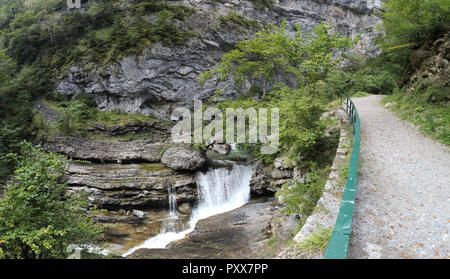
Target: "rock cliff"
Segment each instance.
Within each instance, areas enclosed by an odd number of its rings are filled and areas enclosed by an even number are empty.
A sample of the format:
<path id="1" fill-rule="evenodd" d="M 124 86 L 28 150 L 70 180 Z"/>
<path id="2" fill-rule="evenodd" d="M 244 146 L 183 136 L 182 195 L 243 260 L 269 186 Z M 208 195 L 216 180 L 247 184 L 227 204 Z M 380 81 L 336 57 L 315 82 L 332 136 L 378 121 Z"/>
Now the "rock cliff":
<path id="1" fill-rule="evenodd" d="M 178 22 L 179 28 L 192 31 L 195 35 L 181 46 L 171 47 L 157 43 L 150 49 L 145 49 L 141 54 L 124 57 L 119 63 L 91 68 L 83 64 L 73 65 L 68 72 L 67 76 L 58 83 L 56 90 L 64 95 L 71 95 L 83 91 L 93 96 L 99 109 L 106 110 L 118 109 L 130 113 L 141 113 L 163 119 L 169 119 L 171 111 L 178 106 L 190 106 L 194 99 L 208 100 L 214 93 L 217 81 L 211 80 L 202 87 L 197 82 L 198 76 L 210 67 L 214 67 L 225 52 L 229 50 L 239 41 L 250 37 L 261 27 L 270 23 L 279 24 L 286 19 L 287 28 L 293 35 L 296 31 L 296 25 L 300 24 L 304 31 L 309 32 L 319 23 L 326 20 L 337 30 L 348 36 L 354 37 L 360 34 L 362 38 L 356 47 L 357 52 L 368 55 L 373 55 L 378 53 L 373 41 L 377 34 L 373 28 L 381 21 L 374 13 L 381 5 L 381 0 L 280 0 L 267 7 L 257 6 L 251 1 L 225 0 L 217 1 L 183 0 L 176 2 L 196 9 L 195 13 L 182 22 Z M 233 97 L 233 93 L 230 89 L 224 92 L 225 97 Z"/>

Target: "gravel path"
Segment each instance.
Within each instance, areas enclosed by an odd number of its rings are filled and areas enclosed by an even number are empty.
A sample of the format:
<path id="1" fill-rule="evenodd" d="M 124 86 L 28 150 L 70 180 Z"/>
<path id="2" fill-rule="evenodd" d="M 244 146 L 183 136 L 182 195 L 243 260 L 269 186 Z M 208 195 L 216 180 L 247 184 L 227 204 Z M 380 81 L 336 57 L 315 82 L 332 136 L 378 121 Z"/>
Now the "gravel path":
<path id="1" fill-rule="evenodd" d="M 401 120 L 385 108 L 380 102 L 383 96 L 370 96 L 354 99 L 361 119 L 361 142 L 360 165 L 353 223 L 353 228 L 349 250 L 349 258 L 449 258 L 450 244 L 448 236 L 450 218 L 450 149 L 427 137 L 411 124 Z"/>

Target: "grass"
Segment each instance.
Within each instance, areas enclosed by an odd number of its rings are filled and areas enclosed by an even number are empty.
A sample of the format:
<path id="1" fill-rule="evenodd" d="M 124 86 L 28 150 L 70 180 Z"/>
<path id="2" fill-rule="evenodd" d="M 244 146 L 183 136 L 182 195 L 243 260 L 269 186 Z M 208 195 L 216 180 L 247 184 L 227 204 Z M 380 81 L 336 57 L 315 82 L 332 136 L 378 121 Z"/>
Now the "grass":
<path id="1" fill-rule="evenodd" d="M 116 126 L 121 126 L 130 123 L 139 124 L 160 121 L 154 118 L 140 114 L 131 114 L 122 112 L 117 110 L 115 111 L 102 111 L 95 108 L 73 100 L 66 102 L 61 102 L 46 100 L 44 100 L 45 103 L 60 114 L 62 118 L 56 127 L 61 131 L 59 132 L 68 133 L 85 131 L 97 126 L 102 125 L 106 128 Z M 123 135 L 124 139 L 131 137 L 132 140 L 136 135 Z M 65 123 L 68 127 L 63 127 Z M 37 123 L 40 123 L 39 118 Z"/>
<path id="2" fill-rule="evenodd" d="M 271 238 L 265 243 L 267 247 L 268 246 L 272 246 L 276 241 L 276 238 L 273 237 Z"/>
<path id="3" fill-rule="evenodd" d="M 307 254 L 310 255 L 317 254 L 321 254 L 325 253 L 327 247 L 332 234 L 332 232 L 333 228 L 328 228 L 322 227 L 310 237 L 304 240 L 295 246 L 295 249 L 301 250 L 302 252 Z"/>
<path id="4" fill-rule="evenodd" d="M 414 92 L 406 94 L 402 91 L 397 92 L 384 98 L 382 102 L 385 104 L 390 103 L 393 105 L 389 108 L 393 111 L 402 119 L 409 121 L 418 126 L 422 132 L 444 144 L 450 145 L 450 107 L 445 101 L 440 103 L 432 101 L 433 97 L 433 89 L 429 89 L 421 92 Z M 438 93 L 444 96 L 450 96 L 450 87 L 440 87 Z"/>
<path id="5" fill-rule="evenodd" d="M 274 258 L 283 249 L 292 245 L 293 244 L 293 240 L 291 239 L 287 240 L 283 240 L 273 237 L 272 237 L 265 243 L 264 256 L 268 258 Z"/>
<path id="6" fill-rule="evenodd" d="M 351 95 L 351 97 L 366 97 L 371 95 L 373 95 L 366 92 L 360 91 L 359 91 L 357 92 L 356 93 Z"/>

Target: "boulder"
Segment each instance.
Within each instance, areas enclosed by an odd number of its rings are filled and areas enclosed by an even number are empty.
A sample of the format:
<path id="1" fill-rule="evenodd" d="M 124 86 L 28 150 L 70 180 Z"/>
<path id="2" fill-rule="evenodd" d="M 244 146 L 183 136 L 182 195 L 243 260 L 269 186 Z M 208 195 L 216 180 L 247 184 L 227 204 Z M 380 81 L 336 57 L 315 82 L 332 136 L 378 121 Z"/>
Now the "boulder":
<path id="1" fill-rule="evenodd" d="M 230 145 L 226 144 L 212 143 L 214 144 L 209 145 L 208 148 L 209 149 L 222 155 L 226 155 L 230 152 L 231 148 Z"/>
<path id="2" fill-rule="evenodd" d="M 205 154 L 198 150 L 185 148 L 186 147 L 174 147 L 166 150 L 161 158 L 161 162 L 171 168 L 175 170 L 194 170 L 200 168 L 205 164 L 206 158 Z"/>
<path id="3" fill-rule="evenodd" d="M 409 60 L 410 64 L 412 70 L 415 70 L 419 68 L 424 60 L 430 55 L 429 51 L 421 49 L 415 51 L 414 52 L 413 50 L 409 56 Z"/>

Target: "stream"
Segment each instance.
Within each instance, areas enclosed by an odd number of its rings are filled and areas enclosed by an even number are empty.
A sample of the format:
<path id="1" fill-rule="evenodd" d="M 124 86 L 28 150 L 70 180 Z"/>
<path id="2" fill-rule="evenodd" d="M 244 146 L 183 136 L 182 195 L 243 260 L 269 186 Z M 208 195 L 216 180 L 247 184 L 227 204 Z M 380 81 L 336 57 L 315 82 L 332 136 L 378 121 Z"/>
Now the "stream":
<path id="1" fill-rule="evenodd" d="M 159 234 L 148 239 L 142 244 L 132 248 L 122 255 L 124 258 L 140 248 L 166 248 L 168 244 L 174 241 L 182 239 L 188 234 L 193 231 L 198 221 L 209 217 L 236 209 L 246 204 L 250 198 L 250 182 L 252 174 L 252 167 L 249 165 L 242 165 L 234 163 L 231 169 L 222 168 L 210 169 L 206 173 L 199 172 L 196 176 L 198 196 L 198 201 L 197 205 L 193 210 L 189 220 L 185 226 L 179 226 L 179 217 L 175 207 L 177 207 L 175 195 L 172 189 L 169 189 L 169 213 L 167 218 L 163 221 L 163 225 Z"/>

